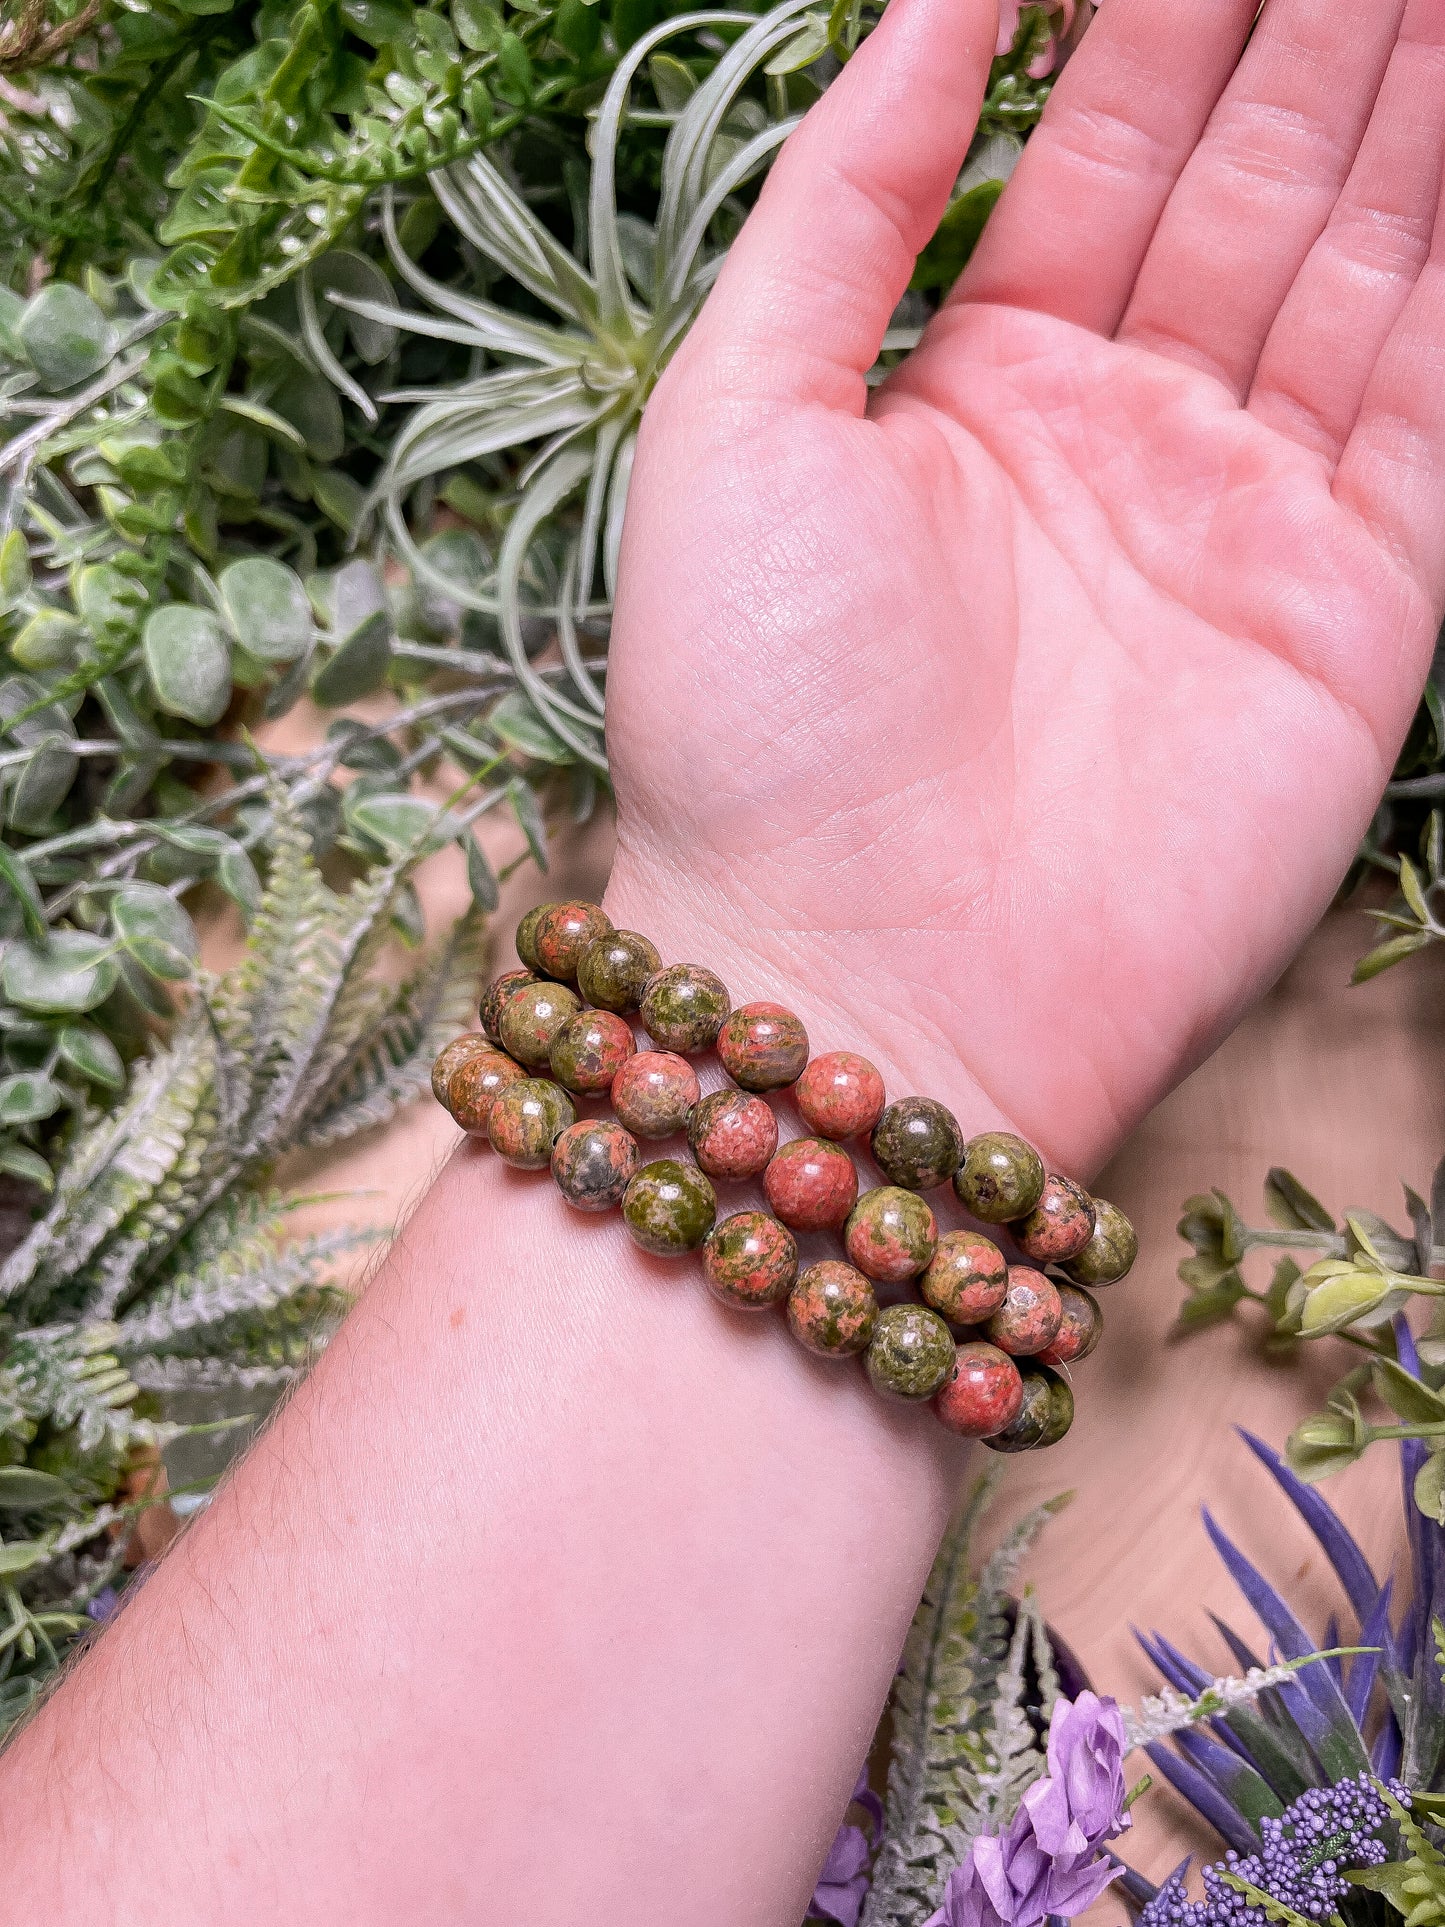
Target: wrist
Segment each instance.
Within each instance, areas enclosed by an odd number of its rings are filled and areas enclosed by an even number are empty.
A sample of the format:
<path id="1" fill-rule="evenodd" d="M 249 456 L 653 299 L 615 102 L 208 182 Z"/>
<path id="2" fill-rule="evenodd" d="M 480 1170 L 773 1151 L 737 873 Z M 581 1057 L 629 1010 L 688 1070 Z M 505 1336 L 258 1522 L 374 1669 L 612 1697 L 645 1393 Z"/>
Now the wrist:
<path id="1" fill-rule="evenodd" d="M 702 964 L 722 978 L 735 1006 L 767 998 L 782 1004 L 803 1020 L 813 1055 L 836 1050 L 854 1050 L 876 1064 L 891 1099 L 913 1094 L 934 1097 L 952 1111 L 966 1137 L 989 1129 L 1014 1131 L 1038 1145 L 1046 1159 L 1067 1172 L 1077 1161 L 1077 1136 L 1072 1131 L 1040 1129 L 992 1094 L 987 1080 L 970 1062 L 951 1036 L 957 1015 L 917 968 L 891 960 L 882 940 L 864 931 L 826 932 L 806 927 L 732 885 L 726 891 L 704 876 L 682 876 L 674 867 L 622 843 L 602 903 L 616 926 L 644 933 L 655 943 L 665 961 Z"/>

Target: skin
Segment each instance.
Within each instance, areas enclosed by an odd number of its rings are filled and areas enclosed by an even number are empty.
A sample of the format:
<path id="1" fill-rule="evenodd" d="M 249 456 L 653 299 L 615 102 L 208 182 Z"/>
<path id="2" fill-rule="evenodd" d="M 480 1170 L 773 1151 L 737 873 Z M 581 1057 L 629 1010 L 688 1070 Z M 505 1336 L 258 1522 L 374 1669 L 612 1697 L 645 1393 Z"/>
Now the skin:
<path id="1" fill-rule="evenodd" d="M 1341 879 L 1416 703 L 1445 595 L 1445 248 L 1434 237 L 1445 126 L 1445 6 L 1271 0 L 1242 60 L 1255 0 L 1110 0 L 1068 67 L 961 287 L 917 354 L 871 399 L 862 378 L 963 158 L 998 26 L 993 0 L 900 0 L 792 141 L 646 417 L 629 501 L 607 702 L 622 846 L 606 908 L 672 957 L 705 958 L 740 997 L 784 997 L 820 1048 L 864 1051 L 895 1093 L 937 1093 L 968 1132 L 1011 1127 L 1081 1179 L 1278 973 Z M 583 1223 L 537 1181 L 469 1146 L 446 1167 L 316 1373 L 0 1766 L 8 1912 L 58 1926 L 523 1921 L 530 1927 L 796 1927 L 865 1749 L 962 1469 L 962 1450 L 928 1415 L 878 1400 L 856 1368 L 808 1359 L 775 1320 L 740 1329 L 687 1269 L 636 1253 L 615 1215 Z"/>

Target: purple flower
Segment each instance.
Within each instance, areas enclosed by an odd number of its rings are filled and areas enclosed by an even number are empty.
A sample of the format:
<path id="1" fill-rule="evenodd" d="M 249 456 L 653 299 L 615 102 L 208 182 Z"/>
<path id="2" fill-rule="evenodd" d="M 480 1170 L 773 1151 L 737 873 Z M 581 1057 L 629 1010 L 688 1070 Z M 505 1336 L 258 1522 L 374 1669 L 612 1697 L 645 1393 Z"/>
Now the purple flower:
<path id="1" fill-rule="evenodd" d="M 942 1906 L 926 1927 L 1038 1927 L 1051 1914 L 1072 1918 L 1086 1909 L 1115 1878 L 1118 1870 L 1099 1850 L 1103 1842 L 1128 1827 L 1122 1766 L 1126 1745 L 1123 1722 L 1116 1703 L 1085 1691 L 1072 1703 L 1061 1698 L 1053 1708 L 1048 1744 L 1048 1772 L 1028 1789 L 1007 1830 L 1000 1836 L 980 1836 L 949 1879 Z"/>
<path id="2" fill-rule="evenodd" d="M 845 1822 L 839 1828 L 818 1879 L 807 1915 L 840 1923 L 840 1927 L 856 1927 L 868 1891 L 870 1862 L 882 1828 L 883 1806 L 868 1784 L 866 1762 L 850 1799 L 850 1805 L 860 1807 L 868 1817 L 868 1831 Z"/>

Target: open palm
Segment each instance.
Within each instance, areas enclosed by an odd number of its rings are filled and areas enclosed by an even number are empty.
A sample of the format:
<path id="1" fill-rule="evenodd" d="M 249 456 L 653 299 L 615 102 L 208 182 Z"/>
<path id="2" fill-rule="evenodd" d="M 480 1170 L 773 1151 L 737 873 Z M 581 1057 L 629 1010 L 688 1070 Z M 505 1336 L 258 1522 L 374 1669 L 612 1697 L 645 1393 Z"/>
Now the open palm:
<path id="1" fill-rule="evenodd" d="M 1281 966 L 1340 880 L 1417 702 L 1445 596 L 1445 252 L 1436 232 L 1445 132 L 1445 0 L 1270 0 L 1245 52 L 1256 0 L 1108 0 L 1061 81 L 963 281 L 909 360 L 869 399 L 863 376 L 957 172 L 975 120 L 997 25 L 995 0 L 893 0 L 882 25 L 788 144 L 700 319 L 649 408 L 630 500 L 609 694 L 609 738 L 620 802 L 622 898 L 647 890 L 754 959 L 745 995 L 801 989 L 819 1044 L 869 1044 L 918 1085 L 1013 1119 L 1064 1161 L 1087 1164 L 1198 1055 Z"/>

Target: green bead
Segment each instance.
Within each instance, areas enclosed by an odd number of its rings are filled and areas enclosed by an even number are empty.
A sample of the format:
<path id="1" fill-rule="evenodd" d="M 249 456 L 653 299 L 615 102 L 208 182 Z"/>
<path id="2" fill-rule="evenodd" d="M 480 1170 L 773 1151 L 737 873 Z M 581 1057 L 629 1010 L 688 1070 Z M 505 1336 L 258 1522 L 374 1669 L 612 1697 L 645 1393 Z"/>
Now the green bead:
<path id="1" fill-rule="evenodd" d="M 541 966 L 536 947 L 537 930 L 544 916 L 556 905 L 546 902 L 530 910 L 521 919 L 516 929 L 515 946 L 520 962 L 533 974 L 540 974 Z"/>
<path id="2" fill-rule="evenodd" d="M 499 1027 L 502 1045 L 507 1053 L 530 1069 L 543 1070 L 549 1067 L 552 1042 L 563 1024 L 580 1010 L 580 1003 L 574 992 L 560 983 L 538 982 L 525 985 L 508 999 L 501 1013 Z"/>
<path id="3" fill-rule="evenodd" d="M 1102 1199 L 1094 1199 L 1095 1227 L 1087 1246 L 1064 1266 L 1069 1277 L 1081 1284 L 1095 1287 L 1117 1282 L 1130 1271 L 1138 1255 L 1138 1238 L 1132 1223 L 1116 1206 Z"/>
<path id="4" fill-rule="evenodd" d="M 593 940 L 581 954 L 576 979 L 583 996 L 593 1006 L 619 1014 L 625 1014 L 638 1009 L 647 983 L 660 967 L 660 956 L 655 946 L 645 937 L 632 931 L 615 930 Z"/>
<path id="5" fill-rule="evenodd" d="M 1070 1385 L 1063 1375 L 1052 1370 L 1044 1370 L 1048 1385 L 1049 1413 L 1044 1431 L 1038 1442 L 1039 1449 L 1045 1449 L 1061 1441 L 1071 1428 L 1075 1410 L 1074 1396 Z"/>
<path id="6" fill-rule="evenodd" d="M 634 1242 L 645 1251 L 663 1257 L 682 1256 L 700 1246 L 712 1228 L 716 1214 L 716 1195 L 707 1177 L 694 1166 L 670 1159 L 661 1159 L 644 1166 L 629 1182 L 622 1204 L 623 1217 Z"/>
<path id="7" fill-rule="evenodd" d="M 1053 1417 L 1052 1399 L 1049 1378 L 1041 1367 L 1023 1372 L 1023 1400 L 1017 1416 L 1001 1431 L 988 1437 L 983 1441 L 991 1450 L 1009 1454 L 1030 1450 L 1042 1444 Z"/>
<path id="8" fill-rule="evenodd" d="M 689 1055 L 712 1047 L 731 1008 L 728 990 L 714 972 L 697 965 L 675 964 L 656 972 L 646 985 L 641 1005 L 642 1021 L 656 1049 Z"/>
<path id="9" fill-rule="evenodd" d="M 869 1280 L 854 1267 L 837 1260 L 824 1260 L 811 1265 L 798 1279 L 787 1299 L 786 1318 L 794 1337 L 810 1352 L 823 1357 L 847 1357 L 867 1350 L 878 1315 L 876 1295 Z"/>
<path id="10" fill-rule="evenodd" d="M 957 1169 L 965 1152 L 962 1134 L 951 1112 L 938 1101 L 920 1097 L 905 1097 L 886 1107 L 873 1131 L 870 1146 L 876 1163 L 890 1183 L 912 1191 L 925 1191 L 947 1182 Z"/>
<path id="11" fill-rule="evenodd" d="M 576 1120 L 576 1112 L 570 1098 L 559 1086 L 547 1079 L 525 1079 L 503 1089 L 491 1102 L 487 1122 L 487 1134 L 493 1147 L 506 1163 L 520 1169 L 540 1169 L 550 1165 L 555 1141 Z"/>
<path id="12" fill-rule="evenodd" d="M 925 1307 L 911 1303 L 897 1303 L 879 1313 L 865 1360 L 871 1382 L 881 1393 L 909 1401 L 921 1401 L 932 1397 L 943 1385 L 954 1365 L 956 1353 L 955 1343 L 942 1317 Z"/>
<path id="13" fill-rule="evenodd" d="M 1045 1167 L 1038 1153 L 1023 1139 L 1008 1132 L 988 1132 L 969 1140 L 962 1163 L 953 1178 L 955 1192 L 963 1207 L 983 1223 L 1009 1223 L 1027 1216 L 1038 1205 L 1045 1184 Z"/>
<path id="14" fill-rule="evenodd" d="M 844 1227 L 844 1244 L 850 1261 L 872 1280 L 901 1284 L 921 1273 L 933 1257 L 937 1243 L 937 1225 L 932 1210 L 921 1196 L 894 1186 L 882 1186 L 861 1194 Z"/>

